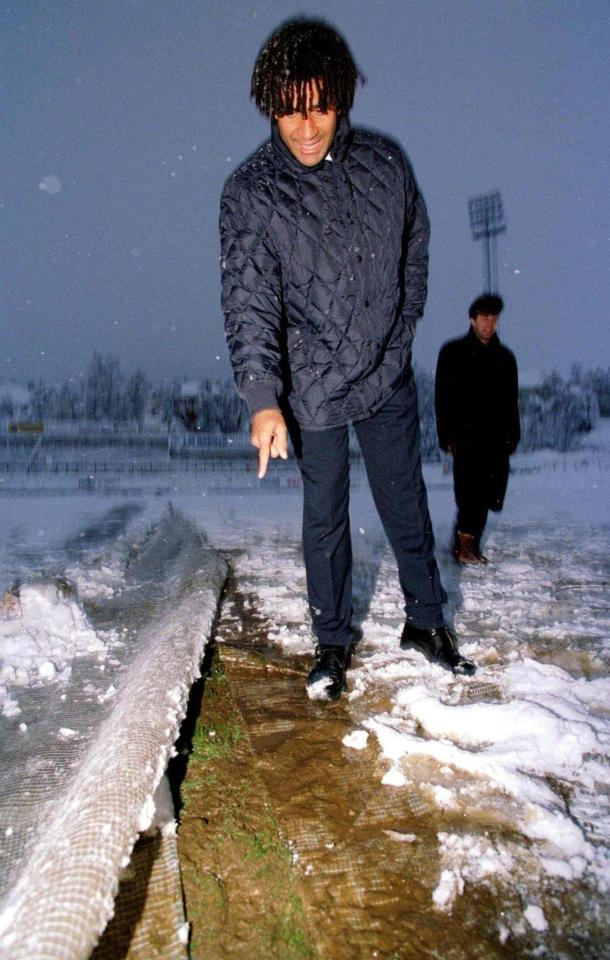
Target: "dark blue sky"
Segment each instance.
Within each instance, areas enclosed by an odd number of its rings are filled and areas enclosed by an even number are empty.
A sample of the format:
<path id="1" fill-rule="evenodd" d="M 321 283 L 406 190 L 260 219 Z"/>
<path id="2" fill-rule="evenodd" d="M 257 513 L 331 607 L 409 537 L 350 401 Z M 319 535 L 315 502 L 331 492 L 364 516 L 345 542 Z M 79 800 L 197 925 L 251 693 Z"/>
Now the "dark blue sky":
<path id="1" fill-rule="evenodd" d="M 197 0 L 17 0 L 0 6 L 4 162 L 1 193 L 3 279 L 0 306 L 0 380 L 61 379 L 81 374 L 94 349 L 119 354 L 126 371 L 141 364 L 153 378 L 229 374 L 219 304 L 217 204 L 224 179 L 267 135 L 267 125 L 249 101 L 249 80 L 254 58 L 267 36 L 284 18 L 300 13 L 325 16 L 343 32 L 368 83 L 357 95 L 351 122 L 389 133 L 407 149 L 429 208 L 433 228 L 429 302 L 416 339 L 415 359 L 431 370 L 441 343 L 466 329 L 468 304 L 482 289 L 481 250 L 470 238 L 466 203 L 473 194 L 501 190 L 509 228 L 499 242 L 500 289 L 507 303 L 499 334 L 515 349 L 526 379 L 531 371 L 568 370 L 575 360 L 590 366 L 610 364 L 608 267 L 610 263 L 608 84 L 608 7 L 605 0 L 306 0 Z"/>

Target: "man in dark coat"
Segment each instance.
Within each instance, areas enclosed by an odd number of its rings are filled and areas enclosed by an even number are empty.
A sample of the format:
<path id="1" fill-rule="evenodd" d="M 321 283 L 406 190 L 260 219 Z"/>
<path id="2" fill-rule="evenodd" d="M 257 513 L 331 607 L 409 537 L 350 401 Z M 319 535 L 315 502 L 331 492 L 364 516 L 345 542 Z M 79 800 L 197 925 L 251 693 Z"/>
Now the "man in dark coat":
<path id="1" fill-rule="evenodd" d="M 486 294 L 476 299 L 469 308 L 470 328 L 466 336 L 446 343 L 439 352 L 435 386 L 437 430 L 441 448 L 452 455 L 457 516 L 452 554 L 460 564 L 487 563 L 487 558 L 481 553 L 480 544 L 489 510 L 500 511 L 503 506 L 509 474 L 509 457 L 516 449 L 520 439 L 517 365 L 513 353 L 501 344 L 496 332 L 497 320 L 503 308 L 503 301 L 498 295 Z"/>
<path id="2" fill-rule="evenodd" d="M 337 699 L 343 690 L 352 641 L 352 559 L 348 509 L 349 497 L 348 424 L 354 423 L 377 507 L 396 556 L 408 617 L 402 639 L 456 672 L 474 672 L 474 666 L 460 656 L 454 635 L 445 627 L 441 607 L 446 598 L 435 561 L 433 536 L 421 472 L 417 401 L 410 363 L 412 336 L 426 299 L 429 229 L 425 206 L 402 150 L 383 137 L 351 128 L 348 118 L 359 74 L 344 40 L 324 22 L 297 20 L 286 24 L 271 37 L 258 55 L 252 79 L 252 95 L 261 112 L 271 118 L 271 137 L 224 185 L 220 216 L 223 307 L 228 346 L 238 389 L 252 413 L 252 442 L 259 451 L 259 477 L 264 476 L 270 457 L 287 457 L 289 430 L 302 475 L 304 495 L 303 540 L 310 612 L 318 645 L 307 688 L 311 698 Z"/>

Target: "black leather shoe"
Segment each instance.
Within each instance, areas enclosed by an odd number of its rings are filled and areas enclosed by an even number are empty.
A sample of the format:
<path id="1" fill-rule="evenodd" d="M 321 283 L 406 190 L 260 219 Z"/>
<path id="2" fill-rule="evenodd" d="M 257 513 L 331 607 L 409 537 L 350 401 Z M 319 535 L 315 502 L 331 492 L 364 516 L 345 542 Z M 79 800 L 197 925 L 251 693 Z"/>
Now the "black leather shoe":
<path id="1" fill-rule="evenodd" d="M 413 648 L 421 652 L 430 662 L 438 664 L 458 675 L 474 675 L 476 668 L 475 664 L 461 656 L 458 649 L 456 636 L 445 626 L 428 629 L 419 628 L 407 623 L 404 628 L 401 639 L 401 648 L 406 649 Z"/>
<path id="2" fill-rule="evenodd" d="M 339 699 L 342 693 L 346 688 L 346 671 L 349 665 L 350 651 L 349 647 L 333 645 L 320 645 L 316 647 L 314 664 L 308 676 L 307 683 L 307 693 L 310 699 L 314 700 L 333 701 Z"/>

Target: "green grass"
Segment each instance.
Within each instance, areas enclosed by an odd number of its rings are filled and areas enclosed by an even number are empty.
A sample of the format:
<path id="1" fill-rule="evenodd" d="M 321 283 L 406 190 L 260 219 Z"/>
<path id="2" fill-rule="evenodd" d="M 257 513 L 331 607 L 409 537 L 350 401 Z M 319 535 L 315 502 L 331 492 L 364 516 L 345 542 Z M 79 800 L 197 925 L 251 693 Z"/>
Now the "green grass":
<path id="1" fill-rule="evenodd" d="M 206 678 L 203 703 L 204 713 L 196 722 L 187 776 L 183 785 L 184 809 L 197 819 L 197 812 L 206 812 L 206 823 L 201 850 L 207 844 L 204 870 L 189 871 L 189 878 L 196 890 L 187 903 L 193 925 L 192 956 L 204 957 L 213 944 L 222 943 L 241 908 L 234 898 L 241 892 L 246 898 L 246 915 L 250 918 L 248 932 L 251 955 L 272 960 L 313 960 L 317 955 L 311 944 L 305 912 L 294 885 L 290 851 L 282 839 L 277 821 L 266 803 L 252 803 L 252 789 L 258 794 L 258 782 L 253 778 L 244 722 L 231 694 L 231 685 L 222 665 L 216 660 Z M 254 903 L 249 892 L 255 888 L 257 897 Z M 234 877 L 235 866 L 239 864 L 239 880 Z"/>
<path id="2" fill-rule="evenodd" d="M 206 676 L 205 683 L 205 696 L 207 700 L 213 700 L 224 694 L 228 683 L 223 664 L 215 660 L 214 664 Z"/>
<path id="3" fill-rule="evenodd" d="M 193 735 L 191 756 L 189 760 L 189 776 L 183 783 L 181 787 L 182 802 L 186 810 L 197 791 L 202 787 L 218 782 L 219 773 L 214 767 L 214 763 L 229 757 L 238 742 L 244 739 L 244 733 L 239 723 L 222 721 L 210 724 L 205 723 L 199 718 L 196 723 L 195 730 Z"/>
<path id="4" fill-rule="evenodd" d="M 250 849 L 245 855 L 247 859 L 262 859 L 271 855 L 276 856 L 283 861 L 290 862 L 290 852 L 286 846 L 279 837 L 277 829 L 270 829 L 260 830 L 250 834 L 244 834 L 244 838 L 247 839 Z"/>
<path id="5" fill-rule="evenodd" d="M 212 900 L 222 907 L 225 907 L 227 903 L 227 896 L 226 889 L 222 880 L 218 877 L 206 871 L 207 872 L 194 872 L 193 875 L 194 882 L 201 892 L 208 900 Z"/>
<path id="6" fill-rule="evenodd" d="M 243 739 L 244 733 L 239 724 L 234 722 L 220 722 L 216 724 L 208 725 L 198 718 L 193 737 L 192 749 L 193 757 L 200 762 L 216 761 L 225 757 L 232 751 L 236 743 Z"/>
<path id="7" fill-rule="evenodd" d="M 271 934 L 270 947 L 277 952 L 281 948 L 281 952 L 274 955 L 281 956 L 283 960 L 309 960 L 315 956 L 308 939 L 306 931 L 306 920 L 304 910 L 299 896 L 294 892 L 287 901 L 281 919 Z"/>

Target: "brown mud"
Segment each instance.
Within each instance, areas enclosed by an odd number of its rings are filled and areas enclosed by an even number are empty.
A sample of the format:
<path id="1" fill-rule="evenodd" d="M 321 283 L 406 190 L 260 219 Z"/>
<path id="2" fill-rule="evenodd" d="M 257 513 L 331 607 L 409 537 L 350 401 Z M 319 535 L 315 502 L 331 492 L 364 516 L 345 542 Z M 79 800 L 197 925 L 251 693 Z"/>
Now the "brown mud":
<path id="1" fill-rule="evenodd" d="M 233 586 L 226 592 L 216 633 L 214 660 L 206 682 L 186 778 L 182 784 L 178 844 L 193 960 L 232 958 L 252 960 L 290 960 L 294 958 L 416 960 L 496 960 L 532 956 L 592 959 L 601 956 L 590 927 L 579 936 L 577 919 L 566 926 L 566 900 L 560 887 L 543 901 L 550 932 L 542 938 L 520 920 L 528 898 L 526 888 L 503 889 L 500 881 L 465 885 L 450 911 L 437 908 L 432 897 L 440 879 L 439 833 L 459 834 L 524 844 L 503 816 L 494 817 L 493 803 L 481 811 L 440 810 L 424 787 L 454 775 L 420 758 L 409 772 L 409 785 L 400 789 L 380 783 L 388 767 L 371 735 L 364 750 L 346 749 L 341 740 L 364 718 L 387 708 L 384 699 L 326 704 L 308 701 L 304 688 L 309 659 L 285 655 L 267 643 L 266 624 L 255 617 L 256 598 L 242 598 Z M 496 695 L 479 684 L 478 696 Z"/>

